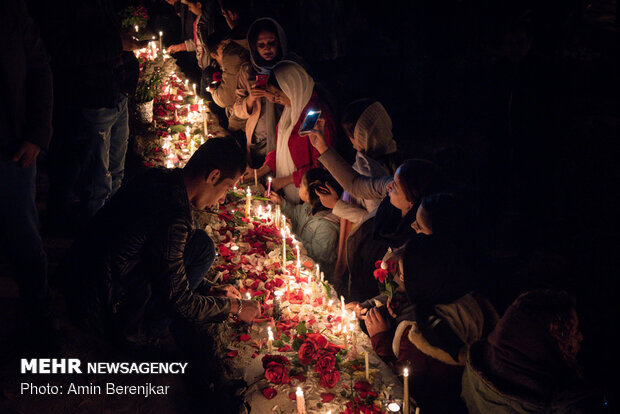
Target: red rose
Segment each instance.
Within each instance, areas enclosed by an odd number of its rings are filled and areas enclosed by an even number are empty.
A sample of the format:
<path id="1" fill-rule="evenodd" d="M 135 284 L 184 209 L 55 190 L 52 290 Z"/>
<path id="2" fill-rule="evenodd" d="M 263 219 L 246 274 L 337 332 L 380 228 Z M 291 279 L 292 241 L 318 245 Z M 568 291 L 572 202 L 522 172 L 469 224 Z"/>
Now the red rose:
<path id="1" fill-rule="evenodd" d="M 269 400 L 274 398 L 276 396 L 277 392 L 274 388 L 270 387 L 269 387 L 262 389 L 262 392 L 265 398 Z"/>
<path id="2" fill-rule="evenodd" d="M 313 341 L 318 349 L 324 348 L 327 344 L 328 342 L 325 337 L 318 333 L 309 333 L 305 336 L 306 341 Z"/>
<path id="3" fill-rule="evenodd" d="M 320 373 L 324 371 L 334 370 L 335 366 L 335 358 L 333 354 L 328 353 L 319 357 L 316 363 L 315 368 L 315 372 Z"/>
<path id="4" fill-rule="evenodd" d="M 319 349 L 317 347 L 316 343 L 312 341 L 305 341 L 300 347 L 298 353 L 301 364 L 305 365 L 309 364 L 318 357 L 318 353 Z"/>
<path id="5" fill-rule="evenodd" d="M 321 393 L 321 398 L 322 396 L 321 402 L 324 403 L 330 402 L 334 398 L 334 394 L 330 393 Z"/>
<path id="6" fill-rule="evenodd" d="M 383 283 L 387 277 L 388 273 L 388 270 L 379 268 L 374 271 L 373 274 L 376 280 L 377 280 L 381 283 Z"/>
<path id="7" fill-rule="evenodd" d="M 323 371 L 320 375 L 320 385 L 327 388 L 332 388 L 337 384 L 340 379 L 340 375 L 338 371 L 334 369 L 335 370 L 329 370 Z"/>
<path id="8" fill-rule="evenodd" d="M 274 384 L 286 384 L 290 381 L 287 370 L 285 365 L 279 364 L 275 362 L 270 362 L 268 366 L 265 371 L 265 378 L 270 382 Z"/>
<path id="9" fill-rule="evenodd" d="M 274 363 L 274 362 L 281 365 L 286 365 L 290 364 L 289 360 L 284 356 L 280 355 L 264 355 L 262 359 L 263 368 L 267 368 L 267 367 L 270 363 Z"/>

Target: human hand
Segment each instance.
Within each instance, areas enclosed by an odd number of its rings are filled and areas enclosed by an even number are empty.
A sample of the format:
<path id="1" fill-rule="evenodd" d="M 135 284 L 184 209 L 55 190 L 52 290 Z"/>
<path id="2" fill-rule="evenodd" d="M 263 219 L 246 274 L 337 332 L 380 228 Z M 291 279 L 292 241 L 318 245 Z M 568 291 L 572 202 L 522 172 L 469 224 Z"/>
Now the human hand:
<path id="1" fill-rule="evenodd" d="M 387 301 L 386 307 L 388 312 L 392 317 L 396 319 L 398 317 L 395 311 L 393 310 L 391 298 L 388 298 Z"/>
<path id="2" fill-rule="evenodd" d="M 243 321 L 247 323 L 253 322 L 255 318 L 259 316 L 261 312 L 261 308 L 259 302 L 255 300 L 242 300 L 242 308 L 238 318 Z"/>
<path id="3" fill-rule="evenodd" d="M 241 294 L 234 286 L 229 284 L 221 285 L 211 287 L 208 294 L 211 296 L 226 297 L 234 299 L 235 298 L 241 298 Z"/>
<path id="4" fill-rule="evenodd" d="M 185 51 L 186 49 L 186 47 L 184 43 L 180 43 L 182 44 L 177 44 L 169 46 L 168 48 L 168 52 L 169 54 L 173 54 L 178 52 Z"/>
<path id="5" fill-rule="evenodd" d="M 271 202 L 275 204 L 280 205 L 282 204 L 282 200 L 280 196 L 274 191 L 270 191 L 268 199 L 269 198 Z M 267 197 L 267 192 L 265 192 L 265 197 Z"/>
<path id="6" fill-rule="evenodd" d="M 35 162 L 37 157 L 40 152 L 40 147 L 33 143 L 26 141 L 25 140 L 12 158 L 11 161 L 18 163 L 22 167 L 28 167 Z"/>
<path id="7" fill-rule="evenodd" d="M 360 319 L 364 319 L 368 309 L 360 306 L 360 302 L 355 301 L 353 302 L 349 302 L 345 307 L 346 309 L 354 311 L 357 318 Z"/>
<path id="8" fill-rule="evenodd" d="M 365 322 L 368 333 L 370 337 L 371 337 L 379 333 L 388 331 L 388 326 L 385 320 L 381 314 L 380 315 L 379 309 L 375 307 L 369 310 L 365 318 Z"/>
<path id="9" fill-rule="evenodd" d="M 339 199 L 337 192 L 327 183 L 321 188 L 327 191 L 325 193 L 318 191 L 314 190 L 319 197 L 322 205 L 329 209 L 333 209 Z"/>
<path id="10" fill-rule="evenodd" d="M 248 166 L 242 176 L 240 180 L 240 182 L 245 182 L 251 179 L 253 179 L 254 171 L 255 170 Z"/>
<path id="11" fill-rule="evenodd" d="M 308 134 L 310 142 L 317 150 L 321 154 L 328 150 L 328 146 L 324 136 L 325 121 L 323 118 L 319 118 L 316 123 L 315 128 Z"/>

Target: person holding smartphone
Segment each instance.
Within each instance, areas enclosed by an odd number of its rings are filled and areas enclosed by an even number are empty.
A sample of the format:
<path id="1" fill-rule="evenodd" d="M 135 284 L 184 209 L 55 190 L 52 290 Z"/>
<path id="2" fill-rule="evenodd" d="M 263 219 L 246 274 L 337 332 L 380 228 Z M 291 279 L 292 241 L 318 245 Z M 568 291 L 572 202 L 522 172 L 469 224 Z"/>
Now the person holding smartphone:
<path id="1" fill-rule="evenodd" d="M 247 40 L 249 47 L 250 61 L 241 66 L 237 80 L 236 99 L 233 109 L 236 116 L 247 121 L 245 129 L 249 160 L 252 167 L 262 165 L 268 152 L 273 151 L 276 146 L 276 126 L 283 108 L 267 97 L 269 92 L 267 81 L 274 65 L 284 59 L 300 63 L 301 59 L 295 54 L 288 50 L 286 34 L 280 25 L 274 20 L 270 18 L 260 18 L 253 22 L 248 31 Z"/>
<path id="2" fill-rule="evenodd" d="M 335 125 L 329 107 L 319 96 L 315 90 L 315 83 L 311 76 L 297 63 L 290 61 L 282 61 L 274 67 L 273 72 L 269 79 L 266 98 L 285 107 L 276 129 L 276 148 L 267 154 L 265 162 L 257 171 L 257 175 L 275 174 L 272 183 L 272 190 L 283 190 L 285 198 L 290 202 L 295 204 L 299 202 L 299 188 L 304 173 L 312 168 L 320 167 L 318 160 L 320 154 L 311 144 L 308 137 L 318 119 L 317 112 L 321 112 L 320 116 L 323 121 L 323 138 L 332 145 L 335 143 Z M 253 175 L 253 171 L 248 169 L 244 178 L 248 178 Z"/>

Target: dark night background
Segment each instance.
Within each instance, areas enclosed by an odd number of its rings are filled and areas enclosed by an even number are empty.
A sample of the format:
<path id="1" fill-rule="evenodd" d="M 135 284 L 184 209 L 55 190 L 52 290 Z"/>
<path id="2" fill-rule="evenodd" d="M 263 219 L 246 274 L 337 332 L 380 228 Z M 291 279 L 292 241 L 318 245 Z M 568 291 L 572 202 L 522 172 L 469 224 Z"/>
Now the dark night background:
<path id="1" fill-rule="evenodd" d="M 618 126 L 620 122 L 619 36 L 620 28 L 616 2 L 599 0 L 478 1 L 254 0 L 255 17 L 273 16 L 287 31 L 289 48 L 305 58 L 315 78 L 332 93 L 335 107 L 341 110 L 352 100 L 366 96 L 380 99 L 393 119 L 394 135 L 401 149 L 416 157 L 432 159 L 444 167 L 454 179 L 472 188 L 481 204 L 479 228 L 492 246 L 493 270 L 486 292 L 501 313 L 520 292 L 535 287 L 562 287 L 576 294 L 583 339 L 581 357 L 585 376 L 601 389 L 610 403 L 606 410 L 602 397 L 598 408 L 604 413 L 616 410 L 618 342 L 615 333 L 618 322 L 618 255 L 615 193 L 618 187 Z M 145 0 L 150 16 L 149 29 L 165 31 L 164 44 L 170 45 L 180 40 L 179 20 L 165 0 Z M 8 277 L 2 277 L 0 306 L 6 318 L 15 302 Z M 52 267 L 62 249 L 54 240 L 45 239 Z M 40 161 L 42 203 L 45 195 L 45 158 Z M 139 167 L 129 157 L 127 177 Z M 32 14 L 41 19 L 42 9 L 32 6 Z M 6 267 L 0 267 L 0 275 L 8 274 Z"/>

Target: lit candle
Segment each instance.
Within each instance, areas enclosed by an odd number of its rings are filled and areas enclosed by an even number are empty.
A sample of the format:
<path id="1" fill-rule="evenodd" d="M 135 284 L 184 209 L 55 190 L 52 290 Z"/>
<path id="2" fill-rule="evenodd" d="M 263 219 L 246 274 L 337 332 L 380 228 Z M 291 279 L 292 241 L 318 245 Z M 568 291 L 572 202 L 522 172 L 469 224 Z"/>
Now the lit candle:
<path id="1" fill-rule="evenodd" d="M 324 280 L 324 272 L 321 271 L 320 278 L 320 280 L 323 284 Z"/>
<path id="2" fill-rule="evenodd" d="M 187 139 L 191 139 L 191 135 L 190 128 L 191 127 L 187 126 L 185 132 L 186 137 Z"/>
<path id="3" fill-rule="evenodd" d="M 296 395 L 297 411 L 298 414 L 306 414 L 305 404 L 304 395 L 302 390 L 301 387 L 297 387 Z"/>
<path id="4" fill-rule="evenodd" d="M 356 346 L 357 348 L 356 339 L 356 334 L 355 332 L 353 323 L 352 322 L 349 326 L 349 328 L 351 335 L 352 344 L 353 350 L 352 348 L 353 353 L 356 353 Z"/>
<path id="5" fill-rule="evenodd" d="M 194 82 L 192 86 L 194 95 L 196 95 L 196 85 Z"/>
<path id="6" fill-rule="evenodd" d="M 259 205 L 258 209 L 258 213 L 257 214 L 259 219 L 261 219 L 263 214 L 262 205 Z"/>
<path id="7" fill-rule="evenodd" d="M 365 372 L 366 380 L 369 381 L 369 362 L 368 353 L 369 352 L 365 351 Z"/>
<path id="8" fill-rule="evenodd" d="M 420 414 L 420 408 L 418 407 L 416 407 L 415 412 L 415 414 Z"/>
<path id="9" fill-rule="evenodd" d="M 193 154 L 195 151 L 196 150 L 195 146 L 195 142 L 192 138 L 190 141 L 190 154 Z"/>
<path id="10" fill-rule="evenodd" d="M 280 306 L 281 298 L 284 292 L 281 290 L 274 292 L 274 298 L 273 302 L 272 315 L 274 318 L 278 318 L 280 313 Z"/>
<path id="11" fill-rule="evenodd" d="M 202 109 L 203 127 L 203 131 L 204 139 L 207 139 L 208 137 L 208 131 L 207 120 L 206 109 L 203 105 Z"/>
<path id="12" fill-rule="evenodd" d="M 319 281 L 320 279 L 320 267 L 318 263 L 316 265 L 315 280 Z"/>
<path id="13" fill-rule="evenodd" d="M 342 330 L 343 337 L 344 349 L 347 350 L 348 348 L 348 333 L 347 326 L 348 325 L 344 324 Z"/>
<path id="14" fill-rule="evenodd" d="M 341 295 L 340 299 L 341 301 L 341 314 L 342 323 L 345 323 L 346 315 L 345 305 L 345 301 L 344 296 Z"/>
<path id="15" fill-rule="evenodd" d="M 272 180 L 272 177 L 268 177 L 268 183 L 267 194 L 267 198 L 271 197 L 270 196 Z"/>
<path id="16" fill-rule="evenodd" d="M 270 353 L 270 355 L 273 351 L 273 344 L 274 336 L 270 326 L 268 326 L 268 344 L 267 342 L 268 348 L 268 353 Z"/>
<path id="17" fill-rule="evenodd" d="M 299 278 L 301 275 L 301 268 L 300 255 L 300 251 L 299 244 L 296 244 L 296 254 L 297 258 L 296 271 L 296 276 Z"/>
<path id="18" fill-rule="evenodd" d="M 251 300 L 251 294 L 248 292 L 246 292 L 246 296 L 247 300 Z"/>
<path id="19" fill-rule="evenodd" d="M 281 229 L 282 241 L 282 264 L 283 272 L 286 267 L 286 234 L 284 229 Z"/>
<path id="20" fill-rule="evenodd" d="M 332 305 L 333 307 L 333 299 L 330 299 L 328 302 L 328 312 L 332 312 L 333 310 Z"/>
<path id="21" fill-rule="evenodd" d="M 139 26 L 137 25 L 134 26 L 136 33 L 140 32 L 139 31 Z"/>
<path id="22" fill-rule="evenodd" d="M 286 229 L 287 225 L 286 227 L 286 216 L 282 215 L 281 222 L 281 226 Z"/>
<path id="23" fill-rule="evenodd" d="M 408 381 L 409 373 L 408 368 L 405 368 L 403 373 L 404 379 L 404 386 L 403 407 L 403 414 L 409 414 L 409 386 L 408 388 L 409 379 Z"/>
<path id="24" fill-rule="evenodd" d="M 250 219 L 251 209 L 251 194 L 250 187 L 247 187 L 246 198 L 246 208 L 245 215 L 246 213 L 246 218 Z"/>
<path id="25" fill-rule="evenodd" d="M 258 184 L 257 171 L 256 169 L 252 170 L 254 171 L 254 181 L 256 187 Z"/>
<path id="26" fill-rule="evenodd" d="M 161 31 L 159 31 L 159 49 L 162 50 L 163 50 L 162 44 L 162 40 L 163 32 Z"/>
<path id="27" fill-rule="evenodd" d="M 267 207 L 267 219 L 271 221 L 273 220 L 272 217 L 272 209 L 270 203 Z"/>

